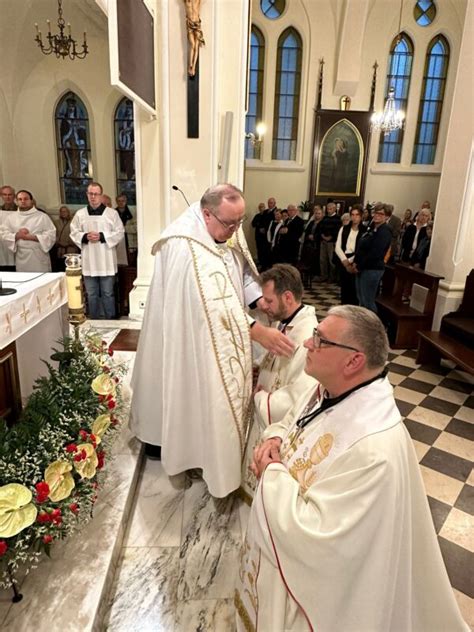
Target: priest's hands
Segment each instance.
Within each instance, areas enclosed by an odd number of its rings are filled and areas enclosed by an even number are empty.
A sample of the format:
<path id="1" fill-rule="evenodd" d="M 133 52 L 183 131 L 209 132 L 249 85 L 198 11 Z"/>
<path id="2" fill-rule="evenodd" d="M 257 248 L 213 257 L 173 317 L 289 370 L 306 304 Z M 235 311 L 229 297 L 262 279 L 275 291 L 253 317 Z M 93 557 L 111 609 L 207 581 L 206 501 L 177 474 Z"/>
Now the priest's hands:
<path id="1" fill-rule="evenodd" d="M 282 442 L 281 438 L 272 438 L 265 441 L 255 448 L 253 457 L 253 461 L 250 467 L 251 470 L 259 480 L 268 464 L 274 462 L 281 462 L 279 450 Z"/>
<path id="2" fill-rule="evenodd" d="M 95 231 L 91 231 L 87 233 L 87 238 L 89 242 L 96 242 L 100 241 L 100 233 Z"/>
<path id="3" fill-rule="evenodd" d="M 267 327 L 257 321 L 251 328 L 251 339 L 258 342 L 266 349 L 272 353 L 279 356 L 291 357 L 294 351 L 295 347 L 292 341 L 287 336 L 276 329 L 275 328 Z"/>
<path id="4" fill-rule="evenodd" d="M 26 228 L 20 228 L 15 235 L 15 239 L 16 241 L 21 240 L 28 240 L 29 230 Z"/>

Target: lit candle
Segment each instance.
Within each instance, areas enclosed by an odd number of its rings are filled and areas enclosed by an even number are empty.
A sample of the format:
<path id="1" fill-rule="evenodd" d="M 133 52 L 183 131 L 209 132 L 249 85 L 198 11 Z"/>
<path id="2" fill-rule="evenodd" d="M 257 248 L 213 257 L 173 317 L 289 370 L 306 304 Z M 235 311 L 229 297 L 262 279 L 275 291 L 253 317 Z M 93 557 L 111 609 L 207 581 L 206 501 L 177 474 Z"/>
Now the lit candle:
<path id="1" fill-rule="evenodd" d="M 49 19 L 48 21 L 47 19 L 48 30 L 49 34 L 51 32 L 50 25 L 51 24 Z"/>
<path id="2" fill-rule="evenodd" d="M 39 30 L 38 23 L 35 23 L 35 26 L 37 34 L 39 34 Z"/>

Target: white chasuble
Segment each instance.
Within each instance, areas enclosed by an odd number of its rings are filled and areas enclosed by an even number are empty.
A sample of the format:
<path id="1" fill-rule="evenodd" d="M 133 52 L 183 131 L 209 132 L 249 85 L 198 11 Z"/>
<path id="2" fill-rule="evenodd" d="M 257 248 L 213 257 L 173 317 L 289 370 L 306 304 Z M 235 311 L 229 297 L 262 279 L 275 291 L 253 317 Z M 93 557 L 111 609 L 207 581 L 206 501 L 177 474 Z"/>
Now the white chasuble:
<path id="1" fill-rule="evenodd" d="M 26 211 L 9 212 L 3 219 L 1 239 L 14 254 L 16 270 L 18 272 L 51 272 L 51 264 L 49 252 L 56 240 L 56 229 L 52 221 L 47 214 L 39 211 L 34 207 Z M 37 237 L 38 241 L 20 239 L 15 241 L 15 234 L 22 228 L 27 228 L 29 232 Z"/>
<path id="2" fill-rule="evenodd" d="M 382 378 L 354 392 L 341 402 L 321 413 L 300 432 L 296 425 L 283 422 L 266 430 L 265 437 L 278 436 L 283 438 L 281 449 L 282 463 L 272 463 L 266 469 L 259 483 L 251 511 L 246 539 L 242 551 L 239 581 L 235 594 L 238 630 L 269 632 L 283 631 L 350 632 L 468 632 L 468 627 L 461 618 L 439 549 L 414 449 L 393 399 L 393 390 L 386 378 Z M 296 405 L 290 416 L 296 421 L 312 393 L 307 393 Z"/>
<path id="3" fill-rule="evenodd" d="M 9 248 L 8 242 L 5 241 L 2 236 L 4 228 L 5 221 L 9 214 L 17 211 L 6 211 L 0 210 L 0 266 L 15 266 L 14 254 L 11 248 Z"/>
<path id="4" fill-rule="evenodd" d="M 201 468 L 210 492 L 214 497 L 223 497 L 239 487 L 243 454 L 249 417 L 252 382 L 252 360 L 249 321 L 242 302 L 250 303 L 260 295 L 252 261 L 246 259 L 246 249 L 241 247 L 245 240 L 241 234 L 224 249 L 213 241 L 206 229 L 199 206 L 195 204 L 165 230 L 155 247 L 155 270 L 148 298 L 132 381 L 133 394 L 130 426 L 135 435 L 143 441 L 162 446 L 161 456 L 164 469 L 169 476 L 194 468 Z"/>
<path id="5" fill-rule="evenodd" d="M 253 451 L 260 442 L 263 433 L 270 424 L 280 422 L 301 396 L 307 389 L 315 386 L 316 380 L 303 372 L 306 360 L 306 350 L 303 345 L 304 341 L 311 336 L 318 323 L 314 306 L 303 306 L 286 327 L 279 326 L 280 330 L 294 343 L 295 349 L 292 357 L 276 356 L 268 351 L 264 357 L 260 366 L 257 384 L 260 390 L 254 394 L 254 413 L 246 449 L 242 474 L 242 489 L 246 499 L 253 497 L 257 481 L 250 469 L 253 458 Z"/>

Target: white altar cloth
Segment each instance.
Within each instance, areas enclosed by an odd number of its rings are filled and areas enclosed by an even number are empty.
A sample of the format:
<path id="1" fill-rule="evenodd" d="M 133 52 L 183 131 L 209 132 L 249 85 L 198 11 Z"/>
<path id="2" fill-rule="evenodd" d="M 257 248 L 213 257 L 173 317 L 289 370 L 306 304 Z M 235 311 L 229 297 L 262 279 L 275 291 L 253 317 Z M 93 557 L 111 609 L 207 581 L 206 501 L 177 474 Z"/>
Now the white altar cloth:
<path id="1" fill-rule="evenodd" d="M 68 331 L 67 312 L 64 306 L 67 302 L 67 289 L 65 273 L 28 273 L 0 272 L 3 287 L 17 288 L 16 294 L 0 296 L 0 350 L 15 341 L 17 348 L 18 364 L 22 397 L 26 399 L 31 393 L 34 382 L 40 375 L 44 375 L 48 372 L 42 360 L 49 360 L 53 347 L 57 347 L 57 343 Z"/>

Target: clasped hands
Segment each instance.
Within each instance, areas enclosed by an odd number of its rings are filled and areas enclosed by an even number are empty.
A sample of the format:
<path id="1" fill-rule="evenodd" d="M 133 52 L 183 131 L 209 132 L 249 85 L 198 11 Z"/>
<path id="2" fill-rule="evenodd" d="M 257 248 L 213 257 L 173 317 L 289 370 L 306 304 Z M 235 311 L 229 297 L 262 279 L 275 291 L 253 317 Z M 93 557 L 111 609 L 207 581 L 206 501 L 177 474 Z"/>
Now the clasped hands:
<path id="1" fill-rule="evenodd" d="M 91 231 L 87 233 L 87 238 L 89 242 L 96 242 L 100 241 L 100 232 L 92 231 Z"/>
<path id="2" fill-rule="evenodd" d="M 15 240 L 32 240 L 35 236 L 32 234 L 30 232 L 27 228 L 20 228 L 15 235 Z"/>
<path id="3" fill-rule="evenodd" d="M 269 463 L 276 462 L 281 462 L 280 454 L 279 450 L 282 442 L 281 438 L 269 438 L 254 449 L 253 461 L 250 467 L 251 470 L 259 480 Z"/>

